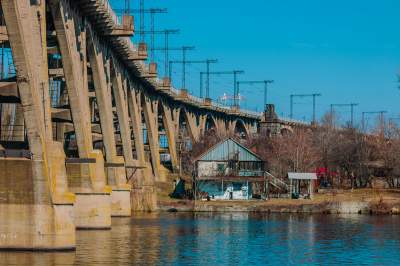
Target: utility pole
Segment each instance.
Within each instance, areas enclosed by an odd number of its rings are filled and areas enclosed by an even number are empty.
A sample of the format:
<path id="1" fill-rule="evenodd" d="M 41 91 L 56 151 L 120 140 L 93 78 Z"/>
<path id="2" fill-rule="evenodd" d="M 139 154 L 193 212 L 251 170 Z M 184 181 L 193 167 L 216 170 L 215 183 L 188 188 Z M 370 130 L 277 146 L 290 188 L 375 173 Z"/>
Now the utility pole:
<path id="1" fill-rule="evenodd" d="M 354 107 L 358 106 L 358 103 L 351 103 L 347 104 L 331 104 L 331 119 L 333 120 L 334 107 L 350 107 L 351 114 L 351 118 L 350 123 L 351 127 L 354 128 Z"/>
<path id="2" fill-rule="evenodd" d="M 293 101 L 294 95 L 290 95 L 290 119 L 293 119 L 293 103 L 294 105 Z"/>
<path id="3" fill-rule="evenodd" d="M 245 72 L 240 70 L 235 70 L 233 71 L 234 79 L 234 87 L 235 91 L 234 96 L 234 107 L 239 107 L 239 91 L 237 85 L 237 76 L 238 74 L 242 74 Z"/>
<path id="4" fill-rule="evenodd" d="M 381 111 L 374 111 L 362 112 L 362 129 L 364 133 L 366 129 L 365 118 L 365 116 L 369 114 L 378 114 L 380 116 L 380 120 L 382 124 L 384 120 L 384 114 L 388 112 L 383 110 Z"/>
<path id="5" fill-rule="evenodd" d="M 191 50 L 187 48 L 193 48 L 191 47 L 186 46 L 171 48 L 172 47 L 168 47 L 168 42 L 166 42 L 167 47 L 161 47 L 152 49 L 155 51 L 165 51 L 165 60 L 168 60 L 169 58 L 169 51 L 176 51 Z M 186 60 L 184 61 L 166 61 L 165 66 L 166 71 L 165 73 L 165 77 L 168 77 L 171 82 L 172 80 L 172 70 L 171 70 L 173 63 L 181 63 L 186 62 L 186 63 L 190 62 Z"/>
<path id="6" fill-rule="evenodd" d="M 218 63 L 218 60 L 213 59 L 210 59 L 206 60 L 206 90 L 209 91 L 210 81 L 210 64 L 214 63 Z M 201 98 L 203 93 L 203 88 L 201 85 Z"/>
<path id="7" fill-rule="evenodd" d="M 169 48 L 169 36 L 173 34 L 178 34 L 179 32 L 179 30 L 175 30 L 165 29 L 167 30 L 163 30 L 157 31 L 158 30 L 152 31 L 145 31 L 141 32 L 144 34 L 147 33 L 151 33 L 152 35 L 157 34 L 163 34 L 165 38 L 165 47 L 160 48 L 156 48 L 152 47 L 150 49 L 152 56 L 154 56 L 154 51 L 164 51 L 165 53 L 165 78 L 168 74 L 168 67 L 169 51 L 174 50 L 181 50 L 182 48 L 177 49 L 175 48 Z"/>
<path id="8" fill-rule="evenodd" d="M 180 31 L 178 30 L 166 30 L 164 31 L 165 37 L 165 75 L 169 74 L 168 73 L 168 69 L 169 53 L 169 35 L 174 34 L 176 34 Z"/>
<path id="9" fill-rule="evenodd" d="M 168 12 L 167 9 L 163 8 L 164 9 L 156 8 L 150 8 L 149 11 L 151 18 L 151 29 L 150 29 L 152 33 L 151 36 L 151 41 L 150 45 L 151 47 L 150 56 L 151 62 L 154 62 L 155 58 L 155 50 L 154 52 L 155 44 L 155 33 L 154 35 L 155 29 L 155 14 L 166 13 Z"/>
<path id="10" fill-rule="evenodd" d="M 215 59 L 208 59 L 206 60 L 199 60 L 181 61 L 169 61 L 169 68 L 170 72 L 169 77 L 171 81 L 171 79 L 172 71 L 171 71 L 173 63 L 188 64 L 206 64 L 207 68 L 207 71 L 205 72 L 200 72 L 200 97 L 203 98 L 203 75 L 209 73 L 209 65 L 212 63 L 216 63 L 219 61 Z M 207 82 L 209 83 L 208 79 Z M 208 77 L 209 79 L 209 74 Z"/>
<path id="11" fill-rule="evenodd" d="M 141 25 L 139 35 L 143 37 L 142 41 L 144 42 L 144 38 L 145 34 L 150 33 L 151 35 L 150 49 L 151 53 L 150 54 L 150 58 L 151 62 L 154 62 L 154 56 L 155 38 L 155 34 L 159 33 L 161 32 L 155 30 L 155 15 L 158 14 L 163 14 L 168 13 L 168 10 L 165 8 L 135 9 L 130 9 L 129 6 L 129 0 L 125 0 L 127 1 L 125 5 L 125 10 L 115 9 L 115 12 L 119 13 L 123 11 L 126 14 L 130 14 L 134 13 L 139 14 L 144 16 L 144 14 L 150 14 L 150 19 L 151 23 L 150 26 L 150 30 L 148 31 L 144 30 L 144 24 L 142 29 L 142 23 Z"/>
<path id="12" fill-rule="evenodd" d="M 237 94 L 237 75 L 241 74 L 245 74 L 243 70 L 234 70 L 232 71 L 225 71 L 207 72 L 202 72 L 200 73 L 201 76 L 205 74 L 208 75 L 206 76 L 215 75 L 233 75 L 234 80 L 234 103 L 233 105 L 237 106 L 238 95 Z M 206 98 L 209 98 L 209 91 L 210 87 L 208 86 L 206 89 Z M 202 75 L 201 73 L 205 73 L 203 74 Z"/>
<path id="13" fill-rule="evenodd" d="M 144 4 L 144 0 L 140 0 L 140 9 L 139 7 L 140 13 L 140 35 L 141 43 L 145 43 L 145 35 L 144 30 L 145 21 Z"/>
<path id="14" fill-rule="evenodd" d="M 261 81 L 238 81 L 237 84 L 237 89 L 239 94 L 240 88 L 240 84 L 247 84 L 251 85 L 258 84 L 264 84 L 264 108 L 267 105 L 268 101 L 268 84 L 271 84 L 275 81 L 271 80 L 265 80 Z"/>
<path id="15" fill-rule="evenodd" d="M 203 75 L 207 73 L 208 72 L 204 73 L 206 72 L 200 72 L 200 98 L 203 98 Z"/>
<path id="16" fill-rule="evenodd" d="M 183 46 L 182 49 L 182 89 L 186 89 L 186 63 L 187 65 L 186 56 L 186 52 L 195 49 L 195 47 L 191 46 Z"/>
<path id="17" fill-rule="evenodd" d="M 170 48 L 169 45 L 169 36 L 173 34 L 178 34 L 179 32 L 179 30 L 169 29 L 165 29 L 167 30 L 159 31 L 155 31 L 155 33 L 160 33 L 164 34 L 165 42 L 165 43 L 164 47 L 158 48 L 151 48 L 152 52 L 157 51 L 164 51 L 165 53 L 165 57 L 164 66 L 165 64 L 164 70 L 164 74 L 166 78 L 169 74 L 169 51 L 174 50 L 181 50 L 181 48 Z"/>
<path id="18" fill-rule="evenodd" d="M 319 97 L 323 95 L 319 93 L 314 93 L 312 94 L 291 94 L 290 97 L 290 118 L 293 119 L 293 106 L 294 104 L 293 99 L 296 97 L 301 98 L 308 97 L 312 97 L 313 101 L 313 108 L 312 121 L 314 125 L 316 122 L 316 97 Z"/>
<path id="19" fill-rule="evenodd" d="M 124 11 L 125 15 L 130 15 L 130 0 L 125 0 L 125 10 Z"/>
<path id="20" fill-rule="evenodd" d="M 264 83 L 264 109 L 268 103 L 268 84 L 270 84 L 274 83 L 274 80 L 265 80 Z"/>

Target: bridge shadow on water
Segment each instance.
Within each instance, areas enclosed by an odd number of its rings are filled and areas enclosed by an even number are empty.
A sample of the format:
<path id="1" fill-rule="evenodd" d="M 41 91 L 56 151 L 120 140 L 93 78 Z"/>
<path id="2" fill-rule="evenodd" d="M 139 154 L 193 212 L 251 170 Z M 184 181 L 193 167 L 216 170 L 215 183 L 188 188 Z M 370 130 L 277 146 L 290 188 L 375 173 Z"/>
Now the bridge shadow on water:
<path id="1" fill-rule="evenodd" d="M 333 264 L 400 265 L 400 216 L 329 215 L 325 216 L 319 215 L 262 214 L 232 213 L 216 214 L 210 213 L 166 213 L 162 214 L 135 214 L 134 218 L 114 218 L 112 230 L 96 231 L 77 231 L 77 248 L 75 252 L 57 253 L 0 252 L 0 265 L 251 265 L 328 265 Z"/>

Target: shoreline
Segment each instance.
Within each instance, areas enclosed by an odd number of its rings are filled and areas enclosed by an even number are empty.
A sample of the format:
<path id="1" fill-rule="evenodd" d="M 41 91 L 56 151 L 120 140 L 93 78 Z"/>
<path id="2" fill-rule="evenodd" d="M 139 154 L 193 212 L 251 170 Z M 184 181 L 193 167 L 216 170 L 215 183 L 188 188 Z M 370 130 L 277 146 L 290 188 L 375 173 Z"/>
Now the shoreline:
<path id="1" fill-rule="evenodd" d="M 261 213 L 291 213 L 314 214 L 362 214 L 385 215 L 400 215 L 400 190 L 383 190 L 361 189 L 363 190 L 346 191 L 316 194 L 315 199 L 311 200 L 298 199 L 294 200 L 290 199 L 271 199 L 264 201 L 259 200 L 241 201 L 204 201 L 176 200 L 169 200 L 159 201 L 159 210 L 162 212 L 235 212 Z"/>

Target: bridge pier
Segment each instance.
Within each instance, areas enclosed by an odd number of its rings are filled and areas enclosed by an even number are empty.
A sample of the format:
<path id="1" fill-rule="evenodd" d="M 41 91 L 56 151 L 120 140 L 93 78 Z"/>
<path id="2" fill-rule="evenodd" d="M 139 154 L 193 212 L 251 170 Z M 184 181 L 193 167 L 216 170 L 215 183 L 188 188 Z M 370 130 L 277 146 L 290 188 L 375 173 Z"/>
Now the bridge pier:
<path id="1" fill-rule="evenodd" d="M 113 190 L 112 199 L 113 216 L 131 216 L 131 209 L 130 198 L 131 186 L 127 182 L 126 176 L 130 176 L 134 174 L 135 164 L 133 157 L 131 134 L 131 130 L 129 120 L 127 97 L 127 80 L 122 78 L 120 67 L 116 64 L 116 60 L 113 61 L 111 77 L 113 93 L 115 101 L 121 139 L 122 143 L 124 158 L 118 158 L 121 165 L 121 168 L 115 170 L 124 171 L 113 175 L 119 177 L 115 181 L 116 188 Z M 124 181 L 122 177 L 125 177 Z"/>
<path id="2" fill-rule="evenodd" d="M 67 162 L 68 184 L 71 191 L 76 194 L 75 213 L 75 225 L 77 229 L 111 229 L 111 187 L 105 185 L 104 160 L 101 151 L 93 150 L 88 156 L 87 158 L 71 159 L 73 162 Z"/>
<path id="3" fill-rule="evenodd" d="M 77 229 L 111 229 L 111 198 L 110 200 L 111 189 L 106 186 L 106 181 L 103 155 L 101 151 L 93 150 L 93 144 L 91 128 L 87 75 L 86 40 L 86 30 L 83 26 L 83 22 L 65 0 L 50 0 L 49 5 L 52 14 L 61 56 L 68 97 L 78 149 L 79 159 L 72 163 L 67 163 L 68 182 L 71 192 L 76 193 L 75 214 L 75 224 Z M 78 36 L 76 29 L 78 28 L 81 30 Z"/>
<path id="4" fill-rule="evenodd" d="M 132 206 L 132 211 L 152 211 L 157 209 L 157 202 L 155 193 L 154 178 L 152 171 L 152 168 L 149 162 L 146 162 L 143 137 L 142 116 L 142 98 L 138 90 L 138 85 L 129 80 L 129 89 L 127 90 L 128 98 L 128 104 L 129 112 L 133 127 L 132 128 L 134 139 L 136 155 L 137 159 L 135 173 L 130 183 L 132 184 L 131 202 Z"/>
<path id="5" fill-rule="evenodd" d="M 195 142 L 199 141 L 200 137 L 200 132 L 199 128 L 197 124 L 197 119 L 195 114 L 191 112 L 186 111 L 185 113 L 186 119 L 188 126 L 189 132 L 191 136 L 192 141 Z"/>
<path id="6" fill-rule="evenodd" d="M 152 166 L 156 181 L 165 181 L 165 176 L 161 173 L 159 145 L 158 119 L 158 100 L 151 97 L 143 93 L 142 95 L 143 97 L 142 103 L 143 107 L 143 111 L 145 119 L 147 130 L 147 135 L 149 143 Z"/>
<path id="7" fill-rule="evenodd" d="M 0 195 L 8 195 L 0 199 L 0 249 L 15 250 L 75 250 L 75 228 L 73 216 L 75 196 L 67 191 L 66 178 L 62 147 L 57 143 L 48 143 L 47 146 L 52 149 L 48 163 L 52 166 L 48 170 L 46 162 L 39 158 L 28 159 L 20 158 L 14 158 L 0 159 Z"/>
<path id="8" fill-rule="evenodd" d="M 171 159 L 172 167 L 174 169 L 178 169 L 179 167 L 178 162 L 178 158 L 176 146 L 176 141 L 177 135 L 176 128 L 175 126 L 176 122 L 173 118 L 173 116 L 171 108 L 166 102 L 161 102 L 161 103 L 163 110 L 163 122 L 167 137 L 168 142 L 168 146 Z"/>
<path id="9" fill-rule="evenodd" d="M 0 205 L 1 218 L 0 229 L 1 240 L 0 241 L 0 250 L 75 250 L 75 229 L 72 216 L 73 208 L 73 203 L 69 204 L 65 203 L 54 204 L 50 201 L 44 201 L 39 202 L 26 194 L 21 200 L 21 198 L 17 201 L 8 200 Z M 22 191 L 26 192 L 32 188 L 27 185 L 36 179 L 31 173 L 30 178 L 18 176 L 13 176 L 14 178 L 23 179 L 27 182 L 16 187 L 12 184 L 5 184 L 1 182 L 2 187 L 1 192 L 11 195 L 14 193 L 18 195 Z M 21 164 L 21 161 L 8 161 L 6 165 L 0 162 L 1 167 L 17 167 L 29 169 L 29 166 Z M 42 167 L 41 163 L 31 161 L 33 168 Z M 36 186 L 35 189 L 40 189 L 40 186 Z M 24 171 L 19 172 L 29 174 Z M 19 188 L 19 192 L 14 190 Z"/>
<path id="10" fill-rule="evenodd" d="M 17 69 L 17 82 L 31 154 L 22 158 L 0 158 L 0 194 L 4 196 L 0 197 L 0 249 L 33 250 L 67 250 L 75 248 L 75 228 L 73 222 L 73 204 L 75 199 L 73 195 L 69 193 L 66 184 L 66 179 L 63 150 L 60 144 L 52 141 L 51 122 L 49 114 L 50 106 L 48 101 L 43 99 L 49 95 L 44 92 L 48 89 L 47 63 L 42 51 L 43 26 L 38 19 L 38 13 L 44 19 L 43 5 L 35 6 L 28 1 L 1 0 L 1 5 L 6 22 L 8 35 L 15 65 Z"/>
<path id="11" fill-rule="evenodd" d="M 112 187 L 111 204 L 111 216 L 130 216 L 130 185 L 126 184 L 126 180 L 125 161 L 123 157 L 117 156 L 114 125 L 113 118 L 111 84 L 109 81 L 111 80 L 111 58 L 106 56 L 103 47 L 99 44 L 98 39 L 90 28 L 89 30 L 88 57 L 90 62 L 99 112 L 102 136 L 105 149 L 108 184 Z M 114 84 L 117 90 L 120 85 L 117 81 Z"/>
<path id="12" fill-rule="evenodd" d="M 202 136 L 205 134 L 206 127 L 207 115 L 203 114 L 201 114 L 199 120 L 199 135 Z"/>
<path id="13" fill-rule="evenodd" d="M 218 133 L 221 137 L 224 137 L 228 135 L 229 133 L 226 127 L 226 122 L 222 119 L 218 117 L 217 119 L 216 117 L 216 126 Z"/>

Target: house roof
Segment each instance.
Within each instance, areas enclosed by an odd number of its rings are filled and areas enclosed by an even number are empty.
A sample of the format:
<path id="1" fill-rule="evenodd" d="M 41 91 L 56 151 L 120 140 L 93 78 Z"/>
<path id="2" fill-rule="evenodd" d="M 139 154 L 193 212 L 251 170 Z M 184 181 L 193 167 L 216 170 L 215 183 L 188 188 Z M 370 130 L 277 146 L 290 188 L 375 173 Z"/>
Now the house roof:
<path id="1" fill-rule="evenodd" d="M 302 180 L 317 180 L 317 176 L 316 173 L 288 173 L 288 175 L 289 179 Z"/>
<path id="2" fill-rule="evenodd" d="M 256 154 L 246 147 L 241 144 L 235 140 L 231 138 L 227 138 L 219 142 L 197 157 L 194 161 L 227 161 L 225 160 L 233 159 L 236 154 L 238 154 L 238 161 L 263 161 L 260 156 Z"/>

